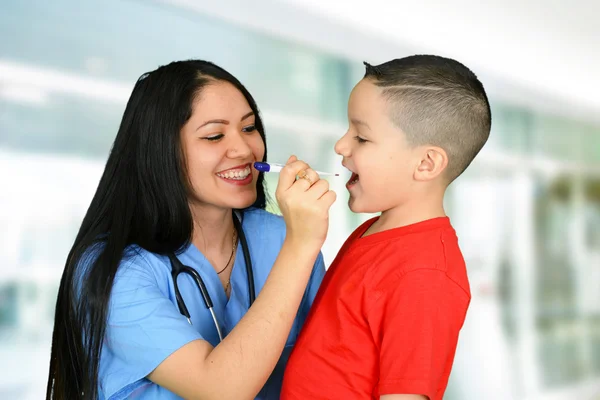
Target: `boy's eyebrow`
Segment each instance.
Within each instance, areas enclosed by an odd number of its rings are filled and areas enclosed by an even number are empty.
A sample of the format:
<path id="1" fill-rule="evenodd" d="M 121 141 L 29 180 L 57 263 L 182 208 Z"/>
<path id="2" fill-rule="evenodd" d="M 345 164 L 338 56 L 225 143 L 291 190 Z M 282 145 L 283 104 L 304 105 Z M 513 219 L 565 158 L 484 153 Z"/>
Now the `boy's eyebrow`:
<path id="1" fill-rule="evenodd" d="M 364 121 L 357 119 L 351 119 L 351 123 L 355 125 L 362 126 L 363 126 L 371 130 L 370 126 Z"/>

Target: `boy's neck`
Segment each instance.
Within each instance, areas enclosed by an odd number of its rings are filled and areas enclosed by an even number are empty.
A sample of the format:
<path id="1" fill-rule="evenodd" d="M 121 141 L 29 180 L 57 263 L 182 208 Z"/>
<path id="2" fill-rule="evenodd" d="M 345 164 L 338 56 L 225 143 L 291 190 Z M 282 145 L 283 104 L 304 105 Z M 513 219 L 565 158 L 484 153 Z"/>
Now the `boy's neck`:
<path id="1" fill-rule="evenodd" d="M 399 205 L 399 206 L 382 212 L 380 216 L 367 230 L 362 237 L 372 234 L 387 230 L 401 227 L 417 223 L 431 219 L 446 216 L 442 201 L 424 202 Z"/>

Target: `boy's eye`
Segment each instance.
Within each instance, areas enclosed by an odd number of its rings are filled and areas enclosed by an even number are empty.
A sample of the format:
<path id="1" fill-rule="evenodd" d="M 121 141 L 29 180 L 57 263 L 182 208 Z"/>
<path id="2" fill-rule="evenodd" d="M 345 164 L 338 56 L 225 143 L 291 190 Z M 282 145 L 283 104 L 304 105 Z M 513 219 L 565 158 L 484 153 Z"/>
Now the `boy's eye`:
<path id="1" fill-rule="evenodd" d="M 367 142 L 367 140 L 363 138 L 362 138 L 359 136 L 355 136 L 354 139 L 359 143 L 363 143 Z"/>
<path id="2" fill-rule="evenodd" d="M 224 135 L 222 134 L 216 134 L 211 136 L 210 136 L 202 138 L 202 139 L 210 141 L 217 141 L 224 137 Z"/>
<path id="3" fill-rule="evenodd" d="M 256 131 L 256 126 L 254 125 L 250 125 L 243 128 L 242 129 L 243 132 L 250 133 Z"/>

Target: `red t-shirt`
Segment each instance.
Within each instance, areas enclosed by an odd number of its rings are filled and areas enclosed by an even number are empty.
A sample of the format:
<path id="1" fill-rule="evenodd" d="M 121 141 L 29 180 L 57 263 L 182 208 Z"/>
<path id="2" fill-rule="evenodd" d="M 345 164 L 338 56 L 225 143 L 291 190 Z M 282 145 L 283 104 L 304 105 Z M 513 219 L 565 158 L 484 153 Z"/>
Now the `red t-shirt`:
<path id="1" fill-rule="evenodd" d="M 428 396 L 430 400 L 442 399 L 450 374 L 459 335 L 471 297 L 464 259 L 459 248 L 457 236 L 447 216 L 360 237 L 377 218 L 365 222 L 346 241 L 326 275 L 285 369 L 281 400 L 303 399 L 376 399 L 385 394 L 420 394 Z"/>

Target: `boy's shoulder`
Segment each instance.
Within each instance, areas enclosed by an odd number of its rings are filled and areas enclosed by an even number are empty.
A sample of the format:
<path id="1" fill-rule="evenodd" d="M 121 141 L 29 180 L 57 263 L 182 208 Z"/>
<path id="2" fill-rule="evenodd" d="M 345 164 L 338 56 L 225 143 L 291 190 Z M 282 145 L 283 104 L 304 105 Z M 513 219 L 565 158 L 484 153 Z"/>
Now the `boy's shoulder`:
<path id="1" fill-rule="evenodd" d="M 350 237 L 340 252 L 345 256 L 340 259 L 341 269 L 346 272 L 359 275 L 367 290 L 379 291 L 395 282 L 400 282 L 406 275 L 421 272 L 426 273 L 433 270 L 455 282 L 466 291 L 470 290 L 465 262 L 459 246 L 457 235 L 447 218 L 433 221 L 406 229 L 395 229 L 364 237 L 362 235 L 375 220 L 370 219 L 357 228 Z"/>
<path id="2" fill-rule="evenodd" d="M 466 263 L 459 245 L 458 238 L 452 226 L 448 224 L 448 227 L 439 229 L 435 234 L 424 235 L 417 240 L 407 243 L 403 246 L 396 247 L 396 255 L 390 255 L 388 258 L 391 263 L 390 267 L 394 269 L 397 284 L 404 282 L 419 282 L 420 278 L 427 279 L 439 279 L 447 282 L 449 286 L 440 286 L 448 288 L 453 286 L 457 287 L 470 298 L 471 294 Z"/>

